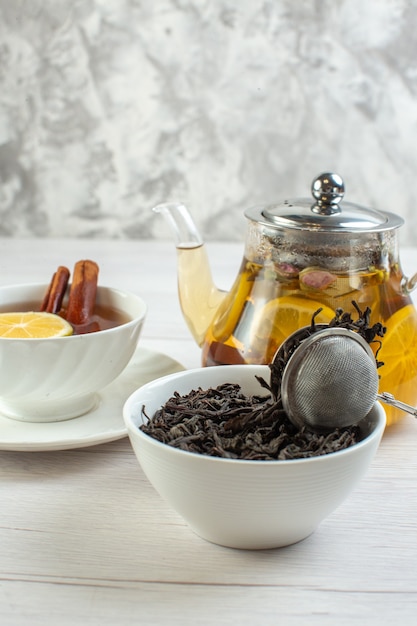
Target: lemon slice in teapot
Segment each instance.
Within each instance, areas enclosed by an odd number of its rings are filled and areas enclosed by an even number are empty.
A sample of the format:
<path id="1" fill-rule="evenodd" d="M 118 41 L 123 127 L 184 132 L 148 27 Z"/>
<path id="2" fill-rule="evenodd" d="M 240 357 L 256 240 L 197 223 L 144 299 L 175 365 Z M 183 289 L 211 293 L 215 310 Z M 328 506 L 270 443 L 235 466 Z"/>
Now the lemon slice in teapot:
<path id="1" fill-rule="evenodd" d="M 385 364 L 377 371 L 381 377 L 379 391 L 394 394 L 404 402 L 411 405 L 415 405 L 417 400 L 417 313 L 413 305 L 409 304 L 395 312 L 385 323 L 387 330 L 382 342 L 382 346 L 378 353 L 378 360 Z M 388 426 L 403 417 L 403 413 L 390 406 L 385 406 Z M 372 345 L 376 350 L 380 344 L 376 343 Z"/>
<path id="2" fill-rule="evenodd" d="M 297 296 L 282 296 L 269 301 L 260 312 L 259 319 L 260 321 L 256 333 L 259 338 L 268 338 L 277 348 L 290 335 L 298 329 L 311 324 L 314 313 L 321 308 L 322 310 L 315 318 L 315 323 L 328 323 L 333 319 L 335 314 L 333 310 L 319 302 L 309 299 Z"/>

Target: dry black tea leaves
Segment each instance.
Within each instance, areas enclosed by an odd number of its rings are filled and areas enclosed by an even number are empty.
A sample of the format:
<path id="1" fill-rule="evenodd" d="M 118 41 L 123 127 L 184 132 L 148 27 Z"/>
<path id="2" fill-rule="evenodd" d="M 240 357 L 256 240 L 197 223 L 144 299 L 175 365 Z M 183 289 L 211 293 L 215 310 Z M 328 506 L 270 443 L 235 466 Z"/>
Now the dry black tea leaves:
<path id="1" fill-rule="evenodd" d="M 318 456 L 343 449 L 357 442 L 360 438 L 359 429 L 355 427 L 340 429 L 324 434 L 315 433 L 306 429 L 298 430 L 290 421 L 281 407 L 269 396 L 245 396 L 238 384 L 227 383 L 207 390 L 197 389 L 184 396 L 176 393 L 149 419 L 142 409 L 147 422 L 140 427 L 142 431 L 161 442 L 186 451 L 217 457 L 247 460 L 285 460 Z"/>

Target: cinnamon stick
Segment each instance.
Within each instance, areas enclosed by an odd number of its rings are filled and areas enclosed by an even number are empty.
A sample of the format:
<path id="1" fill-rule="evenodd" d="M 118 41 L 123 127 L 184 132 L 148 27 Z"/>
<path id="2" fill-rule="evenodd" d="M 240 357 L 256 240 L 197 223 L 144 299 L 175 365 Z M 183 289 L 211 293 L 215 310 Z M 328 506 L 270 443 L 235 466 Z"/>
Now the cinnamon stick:
<path id="1" fill-rule="evenodd" d="M 88 260 L 82 260 L 75 263 L 69 295 L 66 317 L 67 321 L 74 325 L 80 325 L 88 323 L 94 312 L 99 270 L 98 266 L 94 261 Z"/>
<path id="2" fill-rule="evenodd" d="M 59 266 L 52 278 L 47 291 L 42 302 L 40 310 L 51 313 L 59 313 L 65 293 L 69 279 L 70 273 L 67 267 L 63 266 Z"/>

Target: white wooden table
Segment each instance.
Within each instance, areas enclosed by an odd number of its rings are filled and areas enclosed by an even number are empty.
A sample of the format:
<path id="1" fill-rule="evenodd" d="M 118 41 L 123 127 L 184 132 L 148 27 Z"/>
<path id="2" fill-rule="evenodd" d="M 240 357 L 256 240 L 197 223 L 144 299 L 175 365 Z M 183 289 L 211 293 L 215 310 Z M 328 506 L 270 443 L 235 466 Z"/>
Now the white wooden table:
<path id="1" fill-rule="evenodd" d="M 127 439 L 71 450 L 48 452 L 0 451 L 0 624 L 6 626 L 127 625 L 274 624 L 338 625 L 351 624 L 417 624 L 417 422 L 407 415 L 400 423 L 388 429 L 369 473 L 349 499 L 304 542 L 279 550 L 248 552 L 228 549 L 207 543 L 193 534 L 181 519 L 163 503 L 144 477 Z M 140 293 L 149 303 L 149 312 L 140 345 L 169 355 L 188 367 L 199 366 L 200 355 L 182 318 L 176 296 L 175 248 L 166 242 L 58 240 L 0 240 L 0 283 L 47 282 L 56 266 L 88 257 L 97 261 L 101 268 L 100 282 Z M 242 245 L 210 243 L 208 249 L 219 286 L 228 287 L 240 264 Z M 403 267 L 410 273 L 417 268 L 417 251 L 407 250 L 402 253 Z"/>

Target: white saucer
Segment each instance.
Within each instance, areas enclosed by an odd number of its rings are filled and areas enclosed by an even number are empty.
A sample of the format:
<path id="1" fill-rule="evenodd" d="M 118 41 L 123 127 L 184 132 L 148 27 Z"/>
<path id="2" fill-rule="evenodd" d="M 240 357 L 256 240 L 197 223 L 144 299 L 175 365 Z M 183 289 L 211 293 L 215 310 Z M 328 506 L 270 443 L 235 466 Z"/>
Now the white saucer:
<path id="1" fill-rule="evenodd" d="M 129 364 L 119 377 L 112 383 L 99 392 L 99 400 L 95 409 L 82 416 L 65 421 L 45 423 L 25 422 L 11 419 L 0 413 L 0 450 L 27 451 L 39 451 L 60 450 L 85 447 L 115 440 L 127 436 L 127 431 L 125 427 L 122 412 L 125 401 L 138 387 L 156 378 L 186 369 L 180 364 L 166 355 L 139 347 Z"/>

